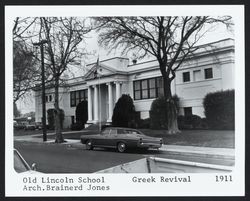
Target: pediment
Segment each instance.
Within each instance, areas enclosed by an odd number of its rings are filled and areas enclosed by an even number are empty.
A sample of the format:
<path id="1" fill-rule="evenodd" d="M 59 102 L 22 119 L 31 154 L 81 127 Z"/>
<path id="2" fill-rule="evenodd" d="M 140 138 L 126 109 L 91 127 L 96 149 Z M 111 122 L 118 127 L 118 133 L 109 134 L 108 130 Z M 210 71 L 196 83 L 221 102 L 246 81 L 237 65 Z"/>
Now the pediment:
<path id="1" fill-rule="evenodd" d="M 114 74 L 116 71 L 116 70 L 112 68 L 102 64 L 99 64 L 98 67 L 96 63 L 95 65 L 91 67 L 89 71 L 86 73 L 85 78 L 87 80 L 94 79 L 98 77 L 99 76 L 105 76 Z"/>

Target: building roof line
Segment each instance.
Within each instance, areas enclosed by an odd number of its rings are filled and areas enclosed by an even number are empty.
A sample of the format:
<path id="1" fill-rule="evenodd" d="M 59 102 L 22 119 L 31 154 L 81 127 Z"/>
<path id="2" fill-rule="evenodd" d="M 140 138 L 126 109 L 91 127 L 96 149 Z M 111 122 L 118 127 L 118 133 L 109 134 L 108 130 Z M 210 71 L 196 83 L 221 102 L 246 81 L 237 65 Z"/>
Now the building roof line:
<path id="1" fill-rule="evenodd" d="M 113 57 L 103 60 L 98 61 L 100 62 L 104 62 L 109 60 L 118 59 L 116 58 L 120 59 L 124 59 L 129 60 L 129 59 L 124 57 L 120 57 L 116 56 L 117 57 Z M 95 64 L 97 62 L 92 62 L 92 63 L 85 65 L 88 66 Z"/>
<path id="2" fill-rule="evenodd" d="M 223 39 L 213 42 L 203 44 L 195 46 L 192 48 L 201 47 L 199 48 L 203 47 L 218 43 L 229 40 L 235 41 L 234 40 L 233 38 L 226 38 L 224 39 Z M 157 59 L 154 59 L 147 61 L 134 64 L 131 64 L 127 66 L 130 67 L 143 64 L 157 61 Z"/>

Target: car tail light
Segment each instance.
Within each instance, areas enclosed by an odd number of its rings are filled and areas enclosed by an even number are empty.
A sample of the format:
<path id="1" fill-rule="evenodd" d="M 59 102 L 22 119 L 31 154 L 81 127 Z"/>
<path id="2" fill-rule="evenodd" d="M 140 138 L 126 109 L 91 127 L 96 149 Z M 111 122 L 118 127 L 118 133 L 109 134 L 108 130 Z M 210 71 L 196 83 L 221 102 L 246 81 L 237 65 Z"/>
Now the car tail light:
<path id="1" fill-rule="evenodd" d="M 142 144 L 142 138 L 140 138 L 139 141 L 140 144 Z"/>

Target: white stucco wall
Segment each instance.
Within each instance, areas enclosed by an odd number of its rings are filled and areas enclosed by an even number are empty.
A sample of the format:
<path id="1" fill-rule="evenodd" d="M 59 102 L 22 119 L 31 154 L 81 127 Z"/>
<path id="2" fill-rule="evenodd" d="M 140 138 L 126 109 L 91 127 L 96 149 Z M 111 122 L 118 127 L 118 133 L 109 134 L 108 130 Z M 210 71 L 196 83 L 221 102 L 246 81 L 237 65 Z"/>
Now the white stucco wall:
<path id="1" fill-rule="evenodd" d="M 215 44 L 220 48 L 218 49 L 212 47 L 199 49 L 197 54 L 184 61 L 176 73 L 176 77 L 173 81 L 171 86 L 172 94 L 177 94 L 180 99 L 180 114 L 184 115 L 184 107 L 192 107 L 192 113 L 204 117 L 203 100 L 204 96 L 208 93 L 221 90 L 232 89 L 234 88 L 234 51 L 233 40 L 229 39 Z M 90 86 L 101 84 L 101 99 L 104 106 L 101 111 L 103 120 L 107 120 L 108 108 L 108 87 L 106 83 L 112 83 L 113 105 L 113 109 L 116 102 L 116 96 L 115 81 L 122 81 L 121 90 L 121 94 L 129 94 L 134 99 L 133 88 L 133 81 L 161 76 L 157 61 L 151 61 L 128 66 L 129 59 L 118 58 L 109 59 L 104 61 L 100 61 L 101 64 L 105 64 L 108 68 L 103 71 L 105 75 L 99 79 L 89 79 L 85 81 L 84 77 L 77 78 L 68 80 L 69 87 L 60 90 L 60 107 L 64 109 L 65 113 L 65 121 L 64 126 L 69 127 L 71 123 L 71 116 L 74 116 L 76 107 L 70 107 L 70 91 L 74 91 L 86 89 Z M 134 100 L 135 110 L 140 112 L 141 118 L 145 119 L 149 117 L 149 112 L 153 99 L 147 99 L 143 100 Z M 41 107 L 41 97 L 38 91 L 35 94 L 36 104 L 36 121 L 41 121 L 42 112 Z M 212 68 L 213 73 L 213 77 L 205 80 L 204 69 Z M 183 82 L 183 72 L 190 72 L 190 82 Z M 126 72 L 126 73 L 114 74 L 114 70 L 109 76 L 109 68 L 116 70 Z M 53 108 L 53 103 L 47 103 L 47 109 Z M 92 106 L 94 104 L 93 89 L 92 90 Z M 50 89 L 45 93 L 49 94 L 54 92 Z M 93 119 L 94 117 L 94 112 L 92 109 Z"/>

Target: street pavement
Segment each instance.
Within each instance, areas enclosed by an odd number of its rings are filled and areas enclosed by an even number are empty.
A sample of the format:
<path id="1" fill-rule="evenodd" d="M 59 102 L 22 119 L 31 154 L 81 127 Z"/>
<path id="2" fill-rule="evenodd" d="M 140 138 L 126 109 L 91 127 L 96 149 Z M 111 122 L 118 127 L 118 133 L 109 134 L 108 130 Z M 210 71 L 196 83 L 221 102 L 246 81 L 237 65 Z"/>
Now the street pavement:
<path id="1" fill-rule="evenodd" d="M 21 154 L 30 165 L 35 162 L 38 166 L 38 171 L 46 173 L 91 173 L 108 168 L 133 161 L 147 157 L 153 156 L 163 158 L 194 162 L 211 164 L 227 166 L 234 166 L 234 160 L 230 159 L 213 158 L 208 156 L 198 155 L 188 155 L 182 154 L 175 152 L 171 152 L 154 150 L 142 151 L 138 150 L 134 151 L 130 151 L 125 153 L 119 153 L 114 149 L 105 149 L 97 148 L 90 151 L 85 149 L 84 146 L 78 147 L 71 144 L 40 143 L 35 142 L 21 141 L 15 141 L 14 146 Z"/>
<path id="2" fill-rule="evenodd" d="M 235 150 L 230 148 L 220 148 L 202 147 L 192 146 L 172 145 L 168 145 L 164 144 L 159 150 L 161 151 L 172 152 L 176 154 L 187 155 L 201 155 L 216 158 L 226 159 L 230 159 L 234 160 L 235 158 Z M 21 136 L 15 136 L 14 139 L 16 141 L 26 141 L 31 142 L 46 143 L 54 143 L 54 140 L 49 140 L 46 142 L 42 142 L 42 138 L 37 137 L 42 135 L 40 134 L 35 134 L 37 135 Z M 70 139 L 65 139 L 66 142 L 61 144 L 63 144 L 69 146 L 81 148 L 84 148 L 85 145 L 81 144 L 80 140 Z M 64 135 L 67 134 L 65 131 Z M 50 135 L 54 135 L 52 134 L 47 134 Z"/>

